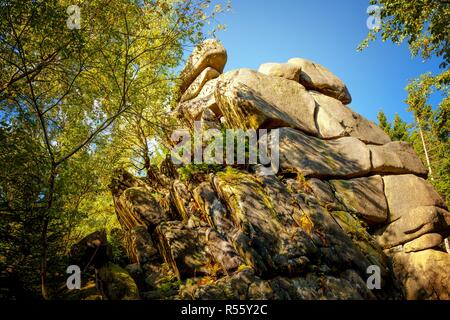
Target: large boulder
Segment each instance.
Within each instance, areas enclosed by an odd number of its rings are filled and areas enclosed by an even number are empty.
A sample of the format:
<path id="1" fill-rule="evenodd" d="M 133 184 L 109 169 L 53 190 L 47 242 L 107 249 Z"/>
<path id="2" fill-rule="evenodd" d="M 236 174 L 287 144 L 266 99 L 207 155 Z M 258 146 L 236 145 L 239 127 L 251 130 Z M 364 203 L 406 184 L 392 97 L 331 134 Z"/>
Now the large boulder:
<path id="1" fill-rule="evenodd" d="M 218 173 L 214 180 L 215 186 L 229 209 L 237 231 L 229 237 L 247 264 L 255 269 L 257 274 L 266 276 L 280 274 L 293 275 L 302 273 L 316 252 L 315 247 L 306 233 L 293 217 L 294 206 L 288 204 L 293 202 L 284 186 L 275 177 L 265 177 L 261 182 L 250 174 L 235 170 L 229 169 L 225 172 Z"/>
<path id="2" fill-rule="evenodd" d="M 259 66 L 258 72 L 271 76 L 275 76 L 280 77 L 298 82 L 300 81 L 301 68 L 297 65 L 286 63 L 266 63 Z"/>
<path id="3" fill-rule="evenodd" d="M 198 205 L 202 211 L 208 222 L 210 226 L 216 229 L 223 234 L 226 234 L 232 230 L 233 226 L 229 220 L 227 211 L 225 207 L 219 199 L 216 194 L 209 182 L 202 182 L 198 187 L 193 190 L 193 195 Z"/>
<path id="4" fill-rule="evenodd" d="M 387 249 L 409 242 L 429 233 L 441 233 L 445 238 L 450 232 L 450 213 L 443 209 L 433 206 L 419 206 L 421 207 L 410 208 L 399 218 L 376 232 L 378 233 L 377 240 L 380 245 Z"/>
<path id="5" fill-rule="evenodd" d="M 168 222 L 160 225 L 155 231 L 155 238 L 158 239 L 158 247 L 160 252 L 167 264 L 171 266 L 174 272 L 179 279 L 185 279 L 190 277 L 206 275 L 215 275 L 221 269 L 225 274 L 232 273 L 238 269 L 242 262 L 238 254 L 233 248 L 220 234 L 209 228 L 190 228 L 179 222 Z"/>
<path id="6" fill-rule="evenodd" d="M 361 216 L 361 218 L 370 224 L 382 223 L 386 221 L 388 216 L 388 210 L 387 203 L 384 192 L 383 180 L 381 176 L 373 176 L 369 177 L 366 177 L 348 180 L 337 180 L 329 181 L 335 190 L 336 195 L 347 208 Z"/>
<path id="7" fill-rule="evenodd" d="M 124 269 L 112 263 L 108 263 L 100 268 L 97 273 L 100 281 L 101 287 L 103 292 L 109 300 L 140 300 L 138 288 L 135 282 L 128 272 Z"/>
<path id="8" fill-rule="evenodd" d="M 199 45 L 190 56 L 180 76 L 181 81 L 180 86 L 180 93 L 183 94 L 192 83 L 206 68 L 210 67 L 221 73 L 224 69 L 227 59 L 227 51 L 220 42 L 214 39 L 208 39 Z"/>
<path id="9" fill-rule="evenodd" d="M 414 208 L 426 206 L 435 206 L 445 208 L 445 204 L 443 200 L 430 183 L 423 179 L 414 175 L 397 175 L 393 176 L 385 176 L 383 177 L 385 188 L 385 192 L 390 212 L 389 220 L 392 222 L 408 214 Z"/>
<path id="10" fill-rule="evenodd" d="M 366 143 L 381 145 L 388 143 L 391 141 L 388 135 L 374 123 L 366 119 L 346 106 L 341 101 L 315 91 L 310 91 L 318 106 L 317 113 L 317 124 L 320 136 L 321 137 L 327 139 L 345 136 L 351 136 L 357 138 Z"/>
<path id="11" fill-rule="evenodd" d="M 149 262 L 153 260 L 157 257 L 157 250 L 154 244 L 148 231 L 145 227 L 141 226 L 137 226 L 130 230 L 127 235 L 127 245 L 128 255 L 130 256 L 132 263 L 138 264 L 142 265 Z"/>
<path id="12" fill-rule="evenodd" d="M 302 70 L 300 78 L 300 83 L 310 90 L 315 90 L 339 100 L 345 104 L 351 103 L 352 99 L 348 90 L 343 81 L 336 76 L 329 70 L 323 66 L 314 62 L 301 58 L 294 58 L 287 61 L 290 63 L 299 66 Z"/>
<path id="13" fill-rule="evenodd" d="M 372 172 L 382 174 L 405 174 L 410 173 L 421 176 L 426 176 L 428 172 L 410 144 L 405 142 L 400 142 L 392 142 L 382 146 L 368 146 L 371 152 L 372 164 Z"/>
<path id="14" fill-rule="evenodd" d="M 184 102 L 193 99 L 198 96 L 204 86 L 207 82 L 216 78 L 220 76 L 220 73 L 216 70 L 212 68 L 209 67 L 202 71 L 202 72 L 189 87 L 186 91 L 181 98 L 180 102 Z"/>
<path id="15" fill-rule="evenodd" d="M 426 234 L 410 242 L 406 243 L 403 247 L 404 251 L 408 253 L 411 252 L 416 252 L 437 247 L 441 244 L 443 243 L 443 239 L 442 235 L 435 233 L 429 233 L 431 234 Z"/>
<path id="16" fill-rule="evenodd" d="M 314 119 L 315 105 L 314 100 L 301 84 L 279 77 L 268 76 L 248 69 L 241 69 L 224 74 L 219 78 L 216 90 L 216 99 L 219 107 L 226 120 L 229 127 L 246 129 L 275 128 L 285 126 L 294 127 L 310 134 L 317 135 L 317 131 Z"/>
<path id="17" fill-rule="evenodd" d="M 281 169 L 300 173 L 305 176 L 321 178 L 329 178 L 336 177 L 345 178 L 360 177 L 369 173 L 371 167 L 369 150 L 365 144 L 356 138 L 346 137 L 333 140 L 323 140 L 312 137 L 290 128 L 281 128 L 279 132 L 280 164 Z"/>
<path id="18" fill-rule="evenodd" d="M 79 266 L 83 270 L 84 270 L 91 266 L 95 268 L 98 268 L 108 263 L 112 256 L 112 249 L 107 240 L 107 235 L 105 230 L 97 231 L 88 235 L 74 245 L 72 247 L 69 254 L 71 263 Z"/>
<path id="19" fill-rule="evenodd" d="M 130 230 L 137 226 L 144 226 L 152 230 L 162 222 L 170 220 L 169 214 L 163 208 L 156 197 L 145 187 L 135 187 L 126 189 L 120 197 L 116 201 L 116 210 L 119 221 L 126 230 Z"/>
<path id="20" fill-rule="evenodd" d="M 450 300 L 450 254 L 435 250 L 427 250 L 423 251 L 410 253 L 401 253 L 395 254 L 393 258 L 394 270 L 397 276 L 403 283 L 406 298 L 410 300 L 422 300 L 426 299 L 439 300 Z"/>

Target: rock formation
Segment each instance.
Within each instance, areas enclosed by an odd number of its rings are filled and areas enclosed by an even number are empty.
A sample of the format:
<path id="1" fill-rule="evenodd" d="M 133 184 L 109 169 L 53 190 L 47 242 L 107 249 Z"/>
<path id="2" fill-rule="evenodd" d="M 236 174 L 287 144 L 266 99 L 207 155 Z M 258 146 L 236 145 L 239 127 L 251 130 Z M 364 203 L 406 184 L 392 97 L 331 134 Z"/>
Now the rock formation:
<path id="1" fill-rule="evenodd" d="M 217 128 L 252 129 L 279 129 L 280 169 L 276 176 L 261 176 L 255 173 L 255 166 L 223 166 L 218 169 L 194 171 L 189 179 L 181 179 L 168 159 L 160 168 L 162 185 L 151 185 L 122 172 L 111 184 L 118 217 L 128 238 L 126 242 L 135 279 L 144 299 L 412 299 L 450 299 L 450 255 L 444 251 L 443 240 L 450 235 L 450 215 L 442 199 L 426 180 L 427 171 L 409 144 L 392 141 L 382 130 L 350 109 L 351 96 L 344 82 L 320 64 L 296 57 L 285 63 L 263 64 L 258 71 L 243 69 L 223 73 L 228 53 L 216 40 L 207 40 L 193 53 L 181 75 L 179 104 L 174 113 L 182 126 L 193 127 L 194 121 L 211 124 Z M 380 271 L 381 287 L 376 290 L 367 285 L 373 265 Z"/>

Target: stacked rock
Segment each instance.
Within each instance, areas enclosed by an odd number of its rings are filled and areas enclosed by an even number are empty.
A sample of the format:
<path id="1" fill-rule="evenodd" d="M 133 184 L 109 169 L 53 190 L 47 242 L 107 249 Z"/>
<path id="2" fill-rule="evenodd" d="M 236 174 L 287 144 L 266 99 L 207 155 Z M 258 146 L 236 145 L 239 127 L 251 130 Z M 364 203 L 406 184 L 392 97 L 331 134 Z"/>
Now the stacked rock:
<path id="1" fill-rule="evenodd" d="M 269 63 L 261 65 L 258 72 L 245 68 L 218 75 L 223 70 L 227 55 L 225 49 L 217 41 L 209 40 L 195 51 L 182 74 L 182 102 L 177 111 L 190 124 L 205 117 L 211 120 L 211 113 L 217 120 L 222 118 L 228 128 L 243 129 L 280 129 L 280 165 L 282 171 L 295 172 L 305 178 L 320 202 L 329 204 L 340 203 L 350 212 L 355 213 L 361 221 L 369 226 L 373 236 L 393 259 L 397 277 L 404 283 L 407 298 L 447 298 L 450 291 L 450 255 L 437 248 L 441 247 L 444 238 L 450 235 L 450 215 L 441 197 L 426 180 L 427 171 L 410 144 L 403 142 L 392 142 L 385 132 L 349 108 L 352 99 L 346 85 L 328 69 L 314 62 L 299 58 L 290 59 L 287 63 Z"/>

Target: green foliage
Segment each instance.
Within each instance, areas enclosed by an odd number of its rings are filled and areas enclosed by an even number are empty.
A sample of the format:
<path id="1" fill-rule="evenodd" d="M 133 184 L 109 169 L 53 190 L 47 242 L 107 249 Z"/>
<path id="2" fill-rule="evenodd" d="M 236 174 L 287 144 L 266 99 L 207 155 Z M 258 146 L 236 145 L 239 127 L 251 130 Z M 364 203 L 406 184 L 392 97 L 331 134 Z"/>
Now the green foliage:
<path id="1" fill-rule="evenodd" d="M 406 142 L 410 141 L 411 130 L 412 126 L 405 121 L 396 113 L 393 123 L 389 123 L 387 118 L 383 111 L 380 111 L 378 115 L 378 124 L 389 136 L 393 141 L 406 141 Z"/>
<path id="2" fill-rule="evenodd" d="M 367 38 L 361 43 L 358 49 L 363 49 L 380 34 L 383 41 L 390 40 L 397 44 L 408 43 L 412 56 L 420 56 L 424 59 L 435 57 L 441 60 L 440 68 L 445 69 L 438 75 L 425 74 L 410 82 L 407 87 L 408 95 L 406 102 L 409 106 L 408 110 L 414 114 L 415 123 L 408 125 L 397 115 L 393 124 L 389 124 L 383 113 L 379 115 L 380 126 L 395 140 L 410 141 L 424 162 L 428 166 L 430 181 L 446 199 L 450 205 L 450 160 L 449 130 L 450 100 L 449 96 L 450 74 L 448 67 L 450 63 L 450 38 L 449 34 L 450 26 L 450 5 L 448 1 L 442 0 L 422 0 L 414 1 L 392 0 L 371 0 L 370 4 L 378 4 L 382 6 L 381 17 L 381 29 L 370 31 Z M 441 98 L 440 102 L 433 106 L 430 102 L 432 96 Z"/>
<path id="3" fill-rule="evenodd" d="M 117 223 L 108 184 L 115 169 L 121 167 L 133 168 L 134 173 L 148 170 L 162 158 L 158 151 L 163 149 L 172 124 L 169 118 L 176 78 L 175 69 L 181 62 L 185 46 L 197 45 L 204 38 L 202 30 L 223 8 L 209 8 L 210 0 L 184 1 L 180 0 L 146 1 L 102 0 L 80 2 L 48 0 L 26 1 L 13 0 L 2 3 L 0 13 L 0 159 L 0 268 L 12 270 L 22 281 L 21 286 L 37 295 L 40 285 L 44 299 L 51 296 L 51 289 L 58 286 L 56 274 L 63 274 L 67 265 L 65 258 L 71 245 L 87 234 L 99 228 L 113 229 Z M 66 25 L 68 5 L 79 4 L 81 16 L 81 29 L 70 30 Z"/>
<path id="4" fill-rule="evenodd" d="M 446 68 L 450 62 L 449 29 L 450 31 L 450 6 L 447 0 L 418 0 L 414 1 L 394 0 L 371 0 L 369 4 L 379 5 L 382 7 L 381 16 L 381 30 L 370 31 L 367 38 L 360 45 L 357 50 L 362 50 L 368 47 L 370 41 L 375 41 L 379 32 L 383 41 L 391 40 L 394 43 L 399 44 L 407 40 L 411 52 L 413 56 L 421 55 L 425 59 L 435 56 L 443 60 L 441 67 Z"/>

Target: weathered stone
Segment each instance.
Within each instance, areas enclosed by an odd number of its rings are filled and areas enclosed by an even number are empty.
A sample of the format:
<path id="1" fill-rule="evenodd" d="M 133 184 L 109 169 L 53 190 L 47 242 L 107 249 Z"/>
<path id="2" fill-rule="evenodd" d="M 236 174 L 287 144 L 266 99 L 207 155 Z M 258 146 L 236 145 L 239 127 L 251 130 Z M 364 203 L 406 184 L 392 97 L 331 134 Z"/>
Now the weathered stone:
<path id="1" fill-rule="evenodd" d="M 349 136 L 357 138 L 366 143 L 381 145 L 388 143 L 391 141 L 388 135 L 374 123 L 366 119 L 343 104 L 341 101 L 315 91 L 310 91 L 318 106 L 316 119 L 320 137 L 328 139 L 346 136 Z"/>
<path id="2" fill-rule="evenodd" d="M 336 202 L 336 198 L 334 196 L 333 191 L 328 183 L 315 178 L 313 178 L 308 180 L 308 185 L 312 190 L 315 196 L 322 202 L 326 204 L 333 204 Z"/>
<path id="3" fill-rule="evenodd" d="M 102 290 L 109 300 L 140 300 L 138 289 L 136 284 L 133 279 L 128 273 L 129 272 L 114 264 L 110 263 L 103 266 L 98 270 L 98 275 L 101 284 Z"/>
<path id="4" fill-rule="evenodd" d="M 438 300 L 450 300 L 450 254 L 435 250 L 426 250 L 424 251 L 409 253 L 401 253 L 395 254 L 393 258 L 394 268 L 396 275 L 402 282 L 404 287 L 405 295 L 408 300 L 423 300 L 427 299 Z"/>
<path id="5" fill-rule="evenodd" d="M 347 137 L 326 141 L 308 136 L 300 132 L 290 128 L 281 128 L 279 132 L 280 136 L 280 167 L 286 170 L 297 171 L 305 176 L 321 178 L 325 177 L 329 178 L 333 177 L 348 178 L 362 176 L 366 175 L 370 170 L 370 155 L 369 150 L 364 143 L 355 138 Z"/>
<path id="6" fill-rule="evenodd" d="M 190 228 L 185 226 L 179 222 L 162 223 L 155 231 L 155 236 L 158 240 L 158 248 L 166 263 L 170 265 L 179 279 L 184 279 L 195 276 L 210 275 L 217 272 L 215 265 L 218 265 L 227 274 L 234 272 L 240 265 L 242 261 L 237 253 L 227 241 L 213 229 L 207 228 Z"/>
<path id="7" fill-rule="evenodd" d="M 445 208 L 445 204 L 443 200 L 431 185 L 425 180 L 414 175 L 398 175 L 394 176 L 385 176 L 383 177 L 385 188 L 385 192 L 390 213 L 389 221 L 392 222 L 409 213 L 413 208 L 424 206 L 435 206 Z"/>
<path id="8" fill-rule="evenodd" d="M 411 252 L 424 251 L 422 250 L 433 248 L 438 246 L 442 243 L 444 239 L 443 239 L 442 235 L 435 233 L 429 233 L 431 234 L 426 234 L 412 241 L 405 244 L 404 247 L 404 251 L 408 253 Z"/>
<path id="9" fill-rule="evenodd" d="M 405 142 L 392 142 L 382 146 L 368 146 L 371 152 L 372 164 L 372 172 L 383 174 L 403 174 L 412 173 L 421 176 L 426 176 L 428 172 L 410 144 Z"/>
<path id="10" fill-rule="evenodd" d="M 286 79 L 291 80 L 298 82 L 300 81 L 301 68 L 296 65 L 288 63 L 265 63 L 260 66 L 258 72 L 271 76 L 281 77 Z"/>
<path id="11" fill-rule="evenodd" d="M 196 98 L 199 94 L 204 86 L 207 82 L 220 76 L 220 73 L 216 70 L 212 68 L 209 67 L 202 71 L 202 72 L 189 87 L 186 91 L 181 98 L 180 102 L 183 102 Z"/>
<path id="12" fill-rule="evenodd" d="M 231 239 L 246 263 L 254 268 L 258 274 L 279 274 L 294 275 L 302 272 L 309 261 L 309 257 L 314 256 L 316 249 L 307 235 L 295 221 L 287 207 L 289 203 L 289 195 L 283 185 L 275 178 L 266 177 L 263 181 L 259 181 L 250 174 L 230 169 L 223 173 L 218 173 L 214 181 L 216 188 L 229 209 L 233 220 L 239 231 L 231 235 Z"/>
<path id="13" fill-rule="evenodd" d="M 185 184 L 179 180 L 175 180 L 172 186 L 171 191 L 172 198 L 178 211 L 179 215 L 183 220 L 187 222 L 192 214 L 190 204 L 192 199 L 193 199 L 191 194 Z"/>
<path id="14" fill-rule="evenodd" d="M 351 238 L 353 242 L 373 265 L 379 266 L 381 270 L 383 280 L 389 277 L 388 273 L 390 272 L 388 265 L 387 257 L 384 253 L 382 248 L 361 224 L 360 220 L 354 217 L 350 213 L 343 211 L 333 211 L 331 214 L 339 225 L 344 231 Z"/>
<path id="15" fill-rule="evenodd" d="M 386 221 L 388 217 L 388 209 L 385 195 L 384 193 L 383 180 L 381 176 L 373 176 L 371 177 L 367 177 L 348 180 L 333 180 L 329 182 L 333 187 L 335 189 L 336 195 L 347 208 L 361 216 L 363 220 L 364 220 L 371 224 L 382 223 Z"/>
<path id="16" fill-rule="evenodd" d="M 219 78 L 216 91 L 216 99 L 220 109 L 226 120 L 229 127 L 246 129 L 273 128 L 285 126 L 289 126 L 297 128 L 313 135 L 317 135 L 317 131 L 314 120 L 315 104 L 314 100 L 301 84 L 282 78 L 269 76 L 247 69 L 241 69 L 224 74 Z"/>
<path id="17" fill-rule="evenodd" d="M 188 228 L 179 222 L 168 222 L 159 225 L 155 232 L 155 238 L 158 239 L 157 243 L 160 253 L 164 258 L 165 262 L 171 266 L 176 275 L 180 279 L 185 279 L 197 275 L 203 275 L 208 274 L 208 267 L 212 262 L 211 258 L 207 252 L 203 241 L 199 239 L 198 234 L 195 229 Z"/>
<path id="18" fill-rule="evenodd" d="M 230 221 L 227 216 L 228 214 L 226 209 L 217 196 L 209 182 L 204 182 L 197 187 L 193 192 L 194 198 L 199 206 L 203 212 L 210 226 L 216 229 L 223 234 L 227 234 L 233 227 L 232 223 Z"/>
<path id="19" fill-rule="evenodd" d="M 450 233 L 450 213 L 443 209 L 432 206 L 424 206 L 422 207 L 410 208 L 398 219 L 388 225 L 377 232 L 379 235 L 377 238 L 378 243 L 382 246 L 387 249 L 400 245 L 418 238 L 423 235 L 429 233 L 441 233 L 444 237 Z"/>
<path id="20" fill-rule="evenodd" d="M 223 70 L 227 61 L 227 54 L 226 50 L 220 42 L 214 39 L 208 39 L 199 45 L 193 52 L 188 59 L 186 65 L 181 73 L 180 78 L 181 78 L 180 89 L 181 94 L 183 94 L 191 84 L 207 67 L 211 67 L 221 73 Z"/>
<path id="21" fill-rule="evenodd" d="M 138 264 L 144 264 L 154 260 L 157 253 L 157 250 L 155 246 L 147 229 L 141 226 L 137 226 L 130 230 L 127 239 L 128 237 L 128 254 L 130 257 L 132 262 Z"/>
<path id="22" fill-rule="evenodd" d="M 248 290 L 250 285 L 256 281 L 260 281 L 258 277 L 256 277 L 252 269 L 247 268 L 233 275 L 223 277 L 214 283 L 205 285 L 186 285 L 180 289 L 180 296 L 182 299 L 203 300 L 243 300 L 248 299 Z"/>
<path id="23" fill-rule="evenodd" d="M 70 257 L 71 263 L 78 266 L 83 270 L 91 266 L 98 268 L 105 264 L 109 261 L 112 256 L 111 246 L 108 244 L 106 232 L 105 230 L 101 230 L 90 234 L 74 245 L 72 247 L 70 251 Z"/>
<path id="24" fill-rule="evenodd" d="M 314 62 L 300 58 L 294 58 L 287 61 L 290 63 L 299 66 L 302 70 L 300 78 L 300 83 L 304 85 L 308 89 L 318 91 L 341 101 L 343 104 L 350 104 L 352 99 L 348 90 L 343 81 L 336 76 L 323 66 Z"/>
<path id="25" fill-rule="evenodd" d="M 307 199 L 303 194 L 293 195 L 294 202 L 301 210 L 302 214 L 296 217 L 297 223 L 303 226 L 303 229 L 308 230 L 308 234 L 319 249 L 320 255 L 320 262 L 328 266 L 332 266 L 336 270 L 340 270 L 353 269 L 358 271 L 362 274 L 366 272 L 368 266 L 372 264 L 364 255 L 358 247 L 353 243 L 351 239 L 327 210 L 319 206 L 317 202 L 315 203 L 313 199 Z"/>
<path id="26" fill-rule="evenodd" d="M 144 187 L 127 188 L 116 202 L 116 210 L 119 222 L 125 229 L 130 230 L 137 226 L 145 226 L 146 228 L 153 229 L 159 224 L 170 219 L 166 211 L 161 206 L 157 199 Z"/>

